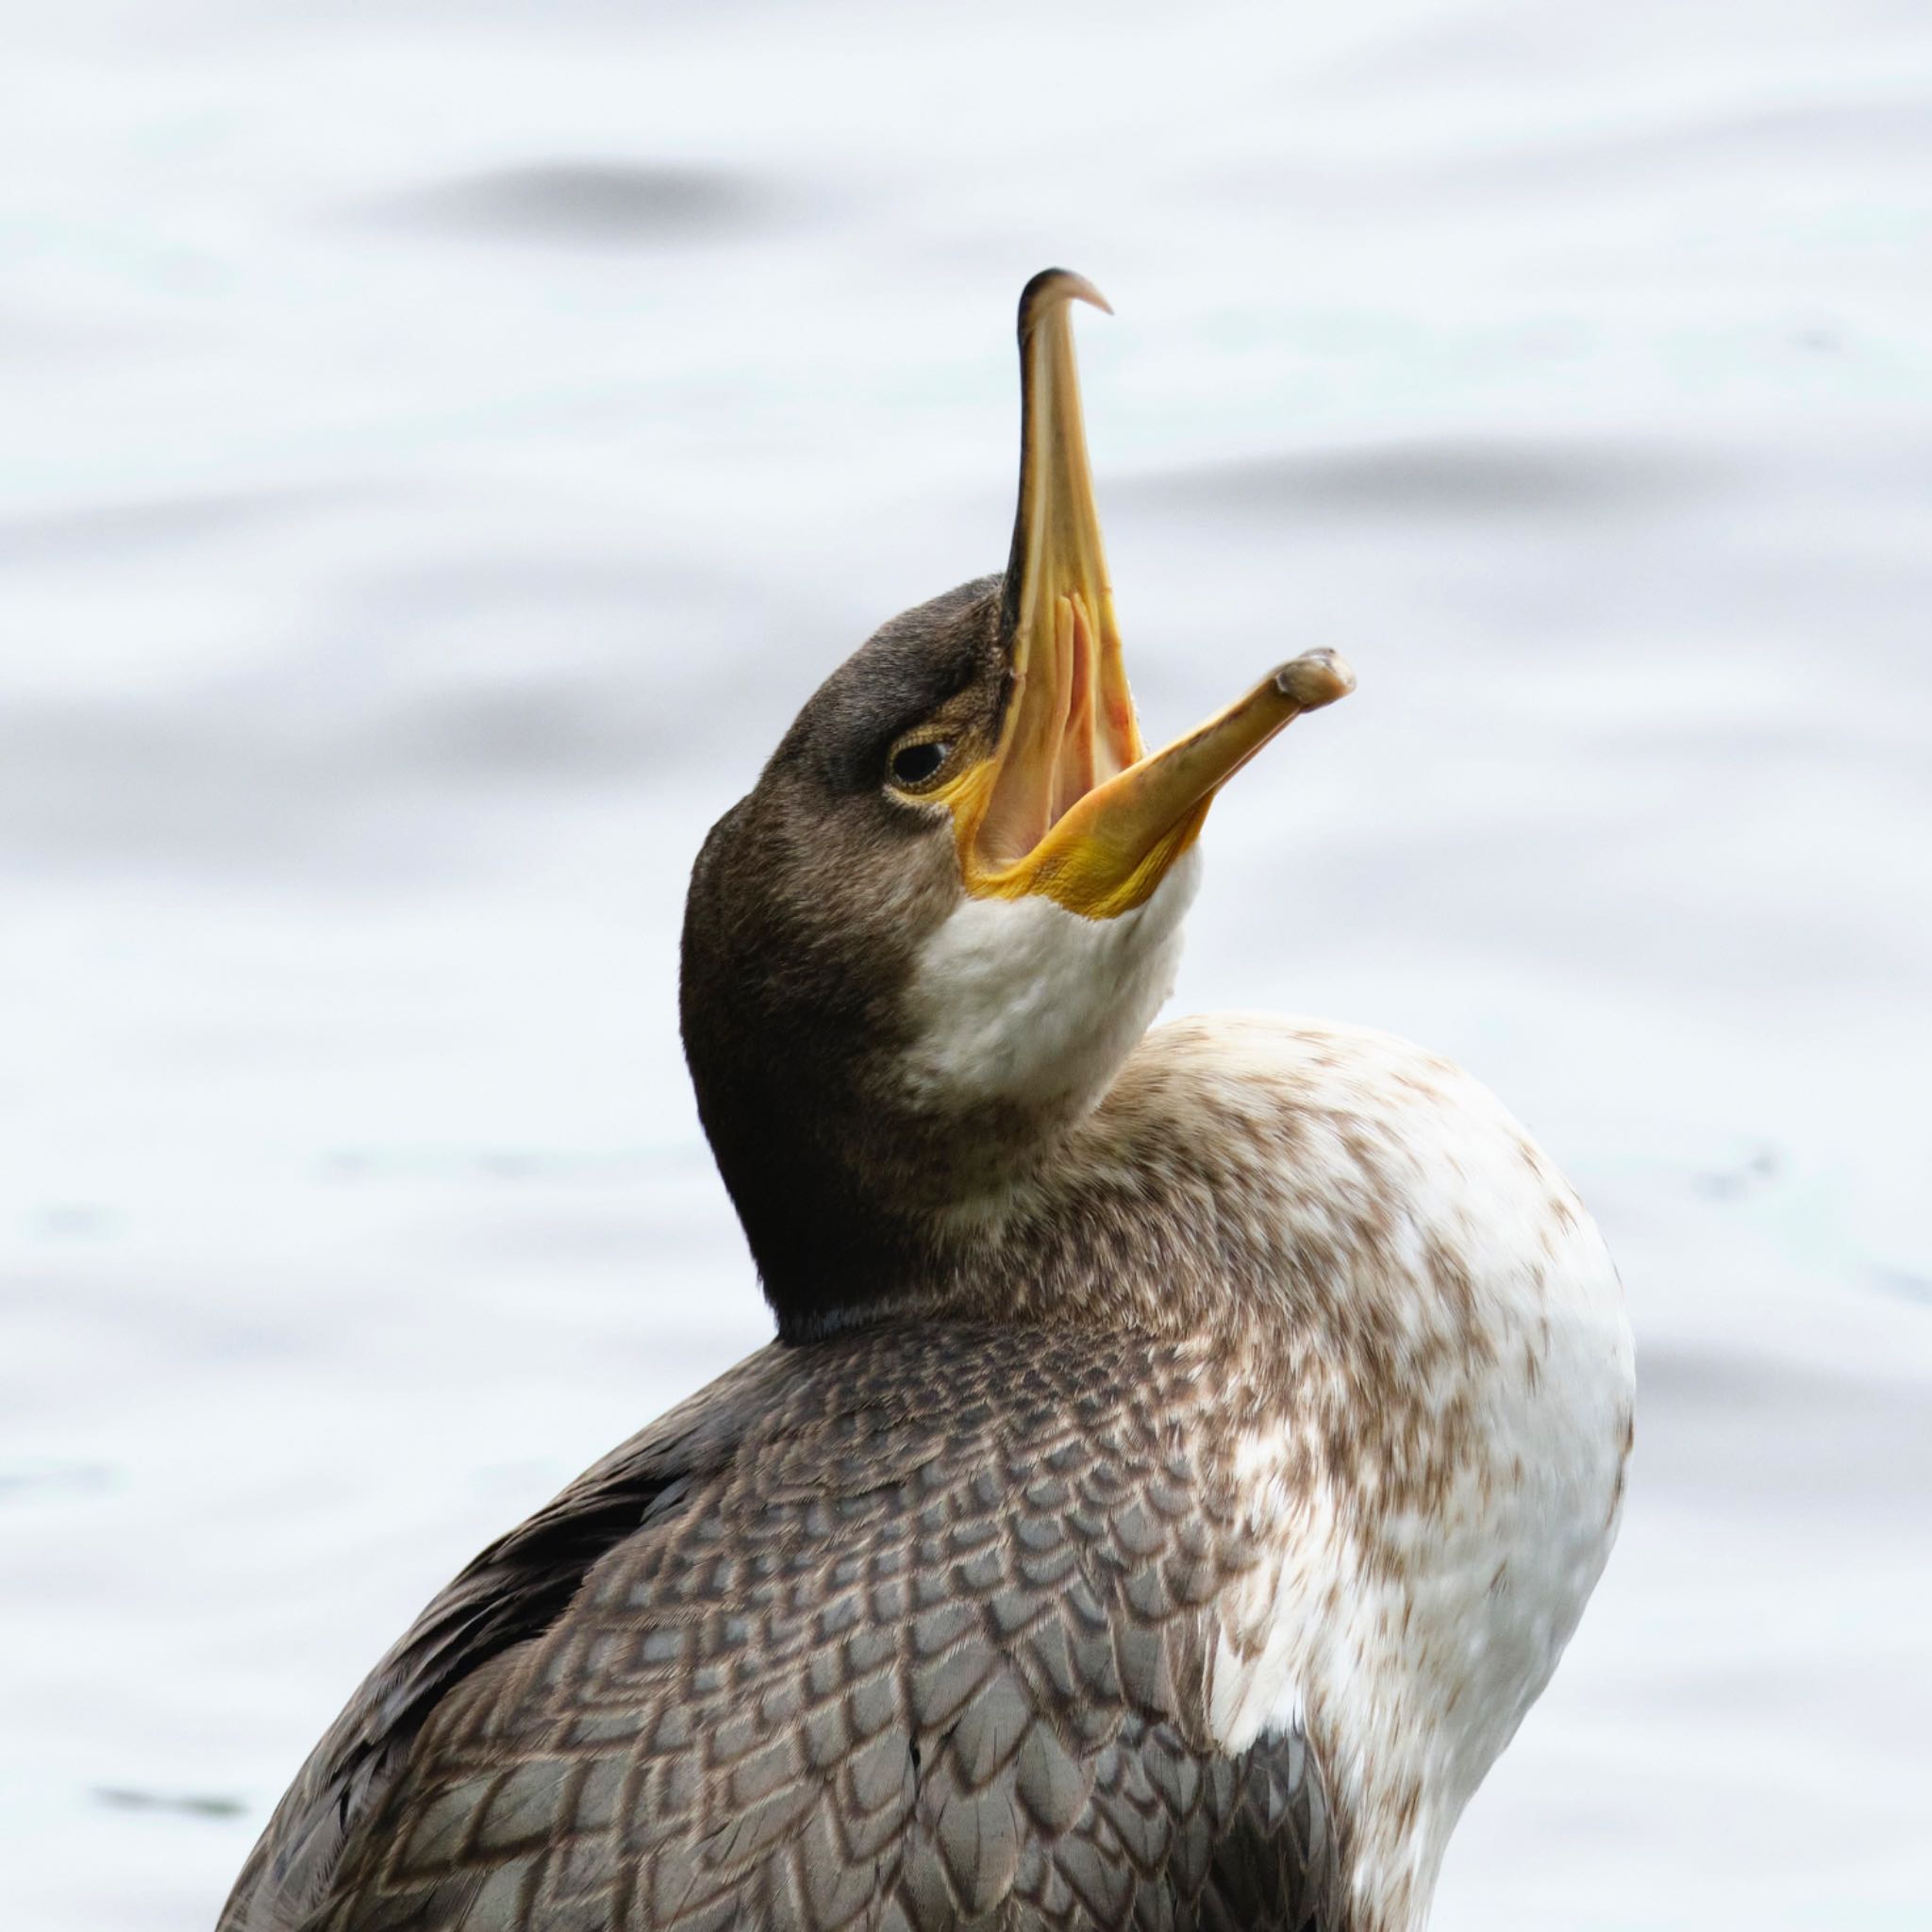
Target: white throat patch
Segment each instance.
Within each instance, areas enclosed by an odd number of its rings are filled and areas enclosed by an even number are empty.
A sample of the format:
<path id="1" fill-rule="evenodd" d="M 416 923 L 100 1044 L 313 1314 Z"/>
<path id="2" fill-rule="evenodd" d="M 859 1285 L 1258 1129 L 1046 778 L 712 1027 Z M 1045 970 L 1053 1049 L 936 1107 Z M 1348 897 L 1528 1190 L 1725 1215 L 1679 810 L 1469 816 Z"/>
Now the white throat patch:
<path id="1" fill-rule="evenodd" d="M 1180 949 L 1180 924 L 1199 885 L 1198 850 L 1191 849 L 1176 862 L 1143 906 L 1111 919 L 1091 920 L 1035 894 L 1019 899 L 967 898 L 928 940 L 917 962 L 908 998 L 916 1036 L 907 1063 L 907 1082 L 919 1102 L 939 1107 L 999 1100 L 1032 1106 L 1071 1100 L 1077 1108 L 1099 1098 L 1172 990 Z"/>

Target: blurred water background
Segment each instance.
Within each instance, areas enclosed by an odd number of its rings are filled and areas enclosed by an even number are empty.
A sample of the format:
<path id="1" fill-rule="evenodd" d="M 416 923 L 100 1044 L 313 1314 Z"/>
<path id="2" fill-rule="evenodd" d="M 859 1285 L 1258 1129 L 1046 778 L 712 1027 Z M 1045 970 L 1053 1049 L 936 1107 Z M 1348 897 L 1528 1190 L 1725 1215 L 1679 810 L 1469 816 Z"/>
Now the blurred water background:
<path id="1" fill-rule="evenodd" d="M 6 0 L 0 127 L 0 1840 L 9 1925 L 43 1932 L 205 1928 L 274 1797 L 366 1666 L 479 1543 L 768 1331 L 682 1077 L 673 998 L 681 886 L 695 846 L 825 670 L 893 610 L 1003 561 L 1017 441 L 1011 303 L 1030 271 L 1061 260 L 1094 276 L 1119 311 L 1080 325 L 1101 500 L 1144 724 L 1164 738 L 1300 648 L 1340 645 L 1361 690 L 1257 764 L 1217 810 L 1178 1005 L 1326 1012 L 1417 1035 L 1494 1084 L 1577 1178 L 1620 1256 L 1641 1338 L 1639 1453 L 1624 1539 L 1568 1661 L 1454 1842 L 1437 1912 L 1442 1930 L 1932 1925 L 1932 15 L 1889 0 L 1366 0 L 1353 7 L 791 6 L 336 0 Z"/>

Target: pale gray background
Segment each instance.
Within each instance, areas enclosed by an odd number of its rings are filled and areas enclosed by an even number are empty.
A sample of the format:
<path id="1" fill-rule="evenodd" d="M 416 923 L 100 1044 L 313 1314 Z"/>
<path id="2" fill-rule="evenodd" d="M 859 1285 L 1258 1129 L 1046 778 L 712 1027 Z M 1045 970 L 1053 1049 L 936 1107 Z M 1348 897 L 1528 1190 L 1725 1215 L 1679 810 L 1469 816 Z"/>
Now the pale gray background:
<path id="1" fill-rule="evenodd" d="M 680 1072 L 672 996 L 681 882 L 697 841 L 829 665 L 892 610 L 1003 560 L 1016 445 L 1010 306 L 1026 274 L 1058 260 L 1096 277 L 1120 313 L 1080 321 L 1094 446 L 1130 659 L 1150 736 L 1181 728 L 1299 648 L 1340 645 L 1361 689 L 1262 759 L 1218 809 L 1178 1006 L 1302 1008 L 1394 1026 L 1462 1058 L 1505 1093 L 1584 1187 L 1621 1257 L 1642 1340 L 1640 1452 L 1624 1543 L 1567 1664 L 1455 1841 L 1437 1922 L 1450 1932 L 1932 1924 L 1932 1261 L 1926 986 L 1932 972 L 1932 19 L 1922 5 L 1523 0 L 1167 8 L 504 4 L 497 0 L 7 0 L 0 70 L 0 1859 L 8 1925 L 49 1932 L 203 1928 L 273 1798 L 364 1667 L 475 1546 L 766 1330 Z"/>

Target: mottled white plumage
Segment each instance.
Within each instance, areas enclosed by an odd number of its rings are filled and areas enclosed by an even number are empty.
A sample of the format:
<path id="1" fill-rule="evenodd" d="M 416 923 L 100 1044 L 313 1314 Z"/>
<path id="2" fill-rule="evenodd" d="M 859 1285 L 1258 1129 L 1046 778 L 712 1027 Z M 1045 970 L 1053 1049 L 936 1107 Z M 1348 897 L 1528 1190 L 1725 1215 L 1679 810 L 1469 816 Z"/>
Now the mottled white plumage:
<path id="1" fill-rule="evenodd" d="M 1447 1345 L 1430 1397 L 1439 1426 L 1457 1440 L 1424 1505 L 1387 1491 L 1379 1457 L 1337 1469 L 1312 1454 L 1305 1434 L 1328 1406 L 1301 1404 L 1280 1424 L 1244 1435 L 1237 1455 L 1257 1538 L 1271 1553 L 1250 1587 L 1225 1607 L 1209 1707 L 1220 1741 L 1238 1751 L 1264 1729 L 1318 1725 L 1340 1802 L 1357 1833 L 1352 1874 L 1360 1909 L 1393 1926 L 1422 1924 L 1452 1826 L 1552 1673 L 1607 1558 L 1619 1518 L 1633 1390 L 1631 1343 L 1620 1286 L 1603 1241 L 1572 1192 L 1491 1094 L 1460 1070 L 1388 1034 L 1242 1017 L 1206 1023 L 1195 1049 L 1246 1101 L 1308 1116 L 1344 1116 L 1378 1143 L 1405 1182 L 1386 1206 L 1409 1267 L 1375 1280 L 1334 1284 L 1341 1295 L 1374 1295 L 1422 1360 Z M 1277 1195 L 1281 1214 L 1306 1217 L 1355 1182 L 1357 1165 L 1345 1152 L 1329 1170 L 1303 1164 Z M 1423 1254 L 1432 1241 L 1469 1282 L 1470 1307 L 1445 1310 Z M 1354 1400 L 1347 1350 L 1302 1364 L 1300 1377 L 1330 1380 L 1333 1404 Z"/>

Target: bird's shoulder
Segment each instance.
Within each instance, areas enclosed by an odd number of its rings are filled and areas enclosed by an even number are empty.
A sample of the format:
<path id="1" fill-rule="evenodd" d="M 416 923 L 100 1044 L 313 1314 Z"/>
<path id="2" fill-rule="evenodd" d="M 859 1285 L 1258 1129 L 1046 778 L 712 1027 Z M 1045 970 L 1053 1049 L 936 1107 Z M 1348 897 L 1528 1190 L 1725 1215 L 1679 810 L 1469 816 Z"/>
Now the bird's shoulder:
<path id="1" fill-rule="evenodd" d="M 292 1924 L 468 1926 L 876 1926 L 1331 1924 L 1338 1854 L 1320 1766 L 1302 1736 L 1283 1733 L 1233 1756 L 1215 1744 L 1208 1713 L 1218 1602 L 1253 1564 L 1236 1497 L 1214 1468 L 1215 1375 L 1194 1350 L 1144 1338 L 904 1323 L 801 1346 L 774 1345 L 613 1457 L 464 1572 L 371 1679 L 298 1785 L 310 1831 L 347 1815 L 338 1852 Z"/>
<path id="2" fill-rule="evenodd" d="M 738 1448 L 736 1423 L 754 1408 L 775 1366 L 769 1349 L 748 1358 L 587 1469 L 553 1500 L 478 1554 L 428 1605 L 369 1674 L 302 1766 L 242 1868 L 222 1915 L 217 1932 L 290 1932 L 322 1897 L 349 1840 L 363 1827 L 395 1783 L 416 1737 L 449 1693 L 500 1655 L 534 1640 L 564 1615 L 593 1563 L 676 1504 L 694 1479 L 727 1463 Z"/>

